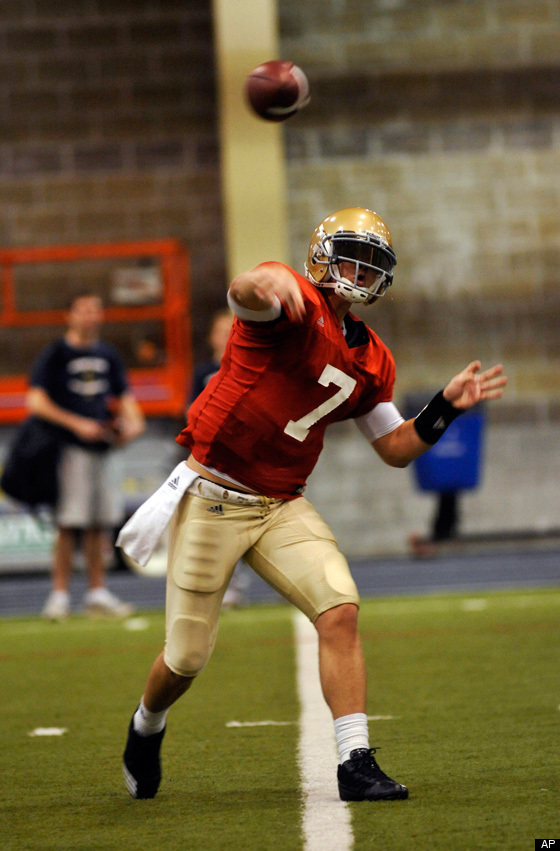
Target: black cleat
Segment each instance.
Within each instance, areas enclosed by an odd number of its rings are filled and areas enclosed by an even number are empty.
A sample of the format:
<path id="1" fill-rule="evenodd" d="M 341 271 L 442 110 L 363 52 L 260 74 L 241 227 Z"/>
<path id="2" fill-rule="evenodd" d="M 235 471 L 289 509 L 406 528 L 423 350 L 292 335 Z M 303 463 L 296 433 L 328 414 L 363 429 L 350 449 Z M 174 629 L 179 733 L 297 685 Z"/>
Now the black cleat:
<path id="1" fill-rule="evenodd" d="M 161 780 L 160 747 L 165 732 L 165 728 L 159 733 L 147 736 L 140 735 L 135 731 L 132 719 L 129 726 L 127 742 L 123 757 L 123 771 L 126 785 L 131 797 L 138 799 L 146 799 L 155 797 Z"/>
<path id="2" fill-rule="evenodd" d="M 344 801 L 357 801 L 396 800 L 408 798 L 408 788 L 392 780 L 379 767 L 374 757 L 377 748 L 359 748 L 351 752 L 349 759 L 339 766 L 337 774 L 340 799 Z"/>

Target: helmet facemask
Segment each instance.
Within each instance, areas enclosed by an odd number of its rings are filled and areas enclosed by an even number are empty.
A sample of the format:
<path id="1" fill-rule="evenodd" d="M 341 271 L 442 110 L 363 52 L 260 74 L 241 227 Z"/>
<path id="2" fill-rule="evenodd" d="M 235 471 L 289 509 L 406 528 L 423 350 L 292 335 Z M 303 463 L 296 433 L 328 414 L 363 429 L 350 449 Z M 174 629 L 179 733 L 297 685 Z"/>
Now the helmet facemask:
<path id="1" fill-rule="evenodd" d="M 334 289 L 335 293 L 351 302 L 370 304 L 377 298 L 382 297 L 388 287 L 392 285 L 393 279 L 392 270 L 396 262 L 394 251 L 378 237 L 371 235 L 361 237 L 352 232 L 338 232 L 322 240 L 321 249 L 328 258 L 328 269 L 332 282 L 326 281 L 322 285 Z M 340 262 L 352 263 L 355 267 L 353 279 L 342 276 Z M 359 278 L 362 272 L 370 278 L 368 282 L 360 283 Z"/>

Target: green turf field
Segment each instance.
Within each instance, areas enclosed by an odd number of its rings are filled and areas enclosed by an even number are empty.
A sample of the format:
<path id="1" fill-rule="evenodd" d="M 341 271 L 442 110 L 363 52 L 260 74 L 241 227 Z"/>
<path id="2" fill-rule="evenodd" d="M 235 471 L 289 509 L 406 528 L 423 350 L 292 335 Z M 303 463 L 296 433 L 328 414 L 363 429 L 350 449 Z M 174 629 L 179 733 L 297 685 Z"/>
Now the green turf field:
<path id="1" fill-rule="evenodd" d="M 292 615 L 290 607 L 257 606 L 224 614 L 216 651 L 204 674 L 171 713 L 164 748 L 164 779 L 156 800 L 132 801 L 125 789 L 119 764 L 129 718 L 140 696 L 149 667 L 162 642 L 163 615 L 144 614 L 135 631 L 120 623 L 73 618 L 57 626 L 34 619 L 0 619 L 2 781 L 0 785 L 0 819 L 3 849 L 301 849 L 301 795 L 297 763 L 298 719 Z M 384 770 L 410 787 L 411 797 L 406 802 L 350 804 L 356 849 L 533 849 L 535 837 L 559 837 L 560 590 L 387 599 L 362 603 L 361 622 L 370 678 L 369 713 L 394 718 L 370 722 L 371 744 L 383 747 L 377 757 Z M 229 721 L 289 721 L 282 726 L 230 727 Z M 29 736 L 38 728 L 65 728 L 61 736 Z"/>

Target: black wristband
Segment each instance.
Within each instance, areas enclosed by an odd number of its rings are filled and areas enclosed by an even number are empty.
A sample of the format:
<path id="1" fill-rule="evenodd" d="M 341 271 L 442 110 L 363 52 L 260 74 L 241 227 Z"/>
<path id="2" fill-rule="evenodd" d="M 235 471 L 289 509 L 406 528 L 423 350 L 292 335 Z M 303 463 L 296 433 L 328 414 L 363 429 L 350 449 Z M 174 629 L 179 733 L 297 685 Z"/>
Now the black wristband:
<path id="1" fill-rule="evenodd" d="M 454 419 L 464 412 L 456 408 L 443 398 L 443 391 L 440 391 L 422 410 L 416 417 L 414 421 L 415 428 L 420 438 L 425 442 L 432 445 L 437 442 Z"/>

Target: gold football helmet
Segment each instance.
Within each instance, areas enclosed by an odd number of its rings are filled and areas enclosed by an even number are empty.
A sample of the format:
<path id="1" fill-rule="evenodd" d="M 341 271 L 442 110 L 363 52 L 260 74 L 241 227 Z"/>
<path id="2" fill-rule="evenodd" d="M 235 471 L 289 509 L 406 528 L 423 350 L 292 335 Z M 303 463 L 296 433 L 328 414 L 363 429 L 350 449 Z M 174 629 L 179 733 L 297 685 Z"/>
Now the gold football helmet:
<path id="1" fill-rule="evenodd" d="M 393 280 L 392 271 L 397 262 L 389 230 L 381 218 L 369 209 L 356 207 L 343 209 L 325 218 L 316 229 L 311 239 L 305 268 L 308 279 L 317 287 L 333 289 L 337 295 L 351 302 L 370 304 L 376 298 L 382 296 Z M 351 262 L 356 266 L 353 280 L 342 276 L 339 267 L 341 261 Z M 367 287 L 361 285 L 368 270 L 374 270 L 374 276 L 368 275 Z"/>

